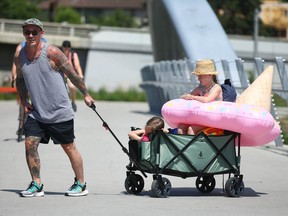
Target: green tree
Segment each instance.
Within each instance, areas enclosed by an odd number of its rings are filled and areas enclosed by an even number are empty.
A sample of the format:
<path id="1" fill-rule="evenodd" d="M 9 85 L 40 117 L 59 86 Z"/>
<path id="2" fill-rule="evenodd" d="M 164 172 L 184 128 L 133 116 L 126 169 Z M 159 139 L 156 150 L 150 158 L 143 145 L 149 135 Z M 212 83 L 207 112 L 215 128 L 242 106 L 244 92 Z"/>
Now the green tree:
<path id="1" fill-rule="evenodd" d="M 56 12 L 55 18 L 55 22 L 66 22 L 76 24 L 81 24 L 81 16 L 76 10 L 71 7 L 57 7 Z"/>
<path id="2" fill-rule="evenodd" d="M 132 16 L 125 12 L 121 10 L 116 10 L 110 15 L 106 15 L 95 18 L 90 17 L 90 21 L 95 24 L 102 26 L 106 26 L 125 27 L 137 27 L 137 26 Z"/>
<path id="3" fill-rule="evenodd" d="M 1 0 L 0 3 L 0 16 L 1 18 L 14 19 L 27 19 L 31 17 L 36 17 L 39 15 L 40 11 L 37 6 L 36 1 L 30 0 L 12 0 L 14 1 L 8 0 Z"/>
<path id="4" fill-rule="evenodd" d="M 235 0 L 208 0 L 208 1 L 218 18 L 223 27 L 227 34 L 249 35 L 253 35 L 254 27 L 254 19 L 255 9 L 258 9 L 260 12 L 260 6 L 262 2 L 261 0 L 247 0 L 243 1 Z M 270 27 L 266 26 L 259 20 L 259 34 L 263 36 L 276 36 L 277 34 L 276 30 Z"/>

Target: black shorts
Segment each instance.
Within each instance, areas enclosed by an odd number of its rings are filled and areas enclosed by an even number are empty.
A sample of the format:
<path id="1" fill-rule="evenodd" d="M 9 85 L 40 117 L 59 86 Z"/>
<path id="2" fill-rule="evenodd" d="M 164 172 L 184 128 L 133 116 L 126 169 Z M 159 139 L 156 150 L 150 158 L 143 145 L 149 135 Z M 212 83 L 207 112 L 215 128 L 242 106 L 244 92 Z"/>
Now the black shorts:
<path id="1" fill-rule="evenodd" d="M 48 124 L 37 121 L 31 117 L 29 115 L 25 123 L 24 128 L 25 137 L 33 136 L 40 137 L 41 137 L 41 139 L 40 143 L 44 143 L 46 144 L 49 142 L 50 138 L 53 140 L 54 144 L 69 144 L 73 142 L 75 137 L 74 134 L 74 121 L 73 119 L 65 122 Z"/>

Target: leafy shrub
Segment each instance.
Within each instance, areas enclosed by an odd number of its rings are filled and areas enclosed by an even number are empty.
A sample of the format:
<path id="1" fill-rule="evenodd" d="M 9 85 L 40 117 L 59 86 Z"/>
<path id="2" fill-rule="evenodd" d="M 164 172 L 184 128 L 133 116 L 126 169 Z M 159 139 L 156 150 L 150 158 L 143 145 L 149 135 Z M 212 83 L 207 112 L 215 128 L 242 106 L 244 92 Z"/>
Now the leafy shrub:
<path id="1" fill-rule="evenodd" d="M 110 92 L 105 89 L 106 88 L 102 88 L 98 90 L 100 91 L 96 91 L 89 89 L 90 96 L 91 95 L 95 100 L 114 101 L 126 101 L 145 102 L 146 100 L 146 96 L 144 92 L 140 91 L 135 88 L 129 88 L 128 90 L 124 90 L 120 88 L 119 88 L 114 91 Z M 14 94 L 9 93 L 5 94 L 0 94 L 0 100 L 16 100 L 16 95 Z M 77 92 L 77 99 L 83 99 L 83 95 L 78 91 Z"/>
<path id="2" fill-rule="evenodd" d="M 81 24 L 81 15 L 74 9 L 70 7 L 57 7 L 55 18 L 55 22 L 66 22 L 76 24 Z"/>
<path id="3" fill-rule="evenodd" d="M 275 93 L 274 95 L 273 93 L 274 104 L 275 102 L 276 107 L 286 107 L 287 105 L 286 100 L 282 98 L 282 97 Z"/>
<path id="4" fill-rule="evenodd" d="M 146 97 L 144 92 L 140 91 L 135 88 L 129 88 L 128 90 L 124 90 L 120 88 L 119 88 L 112 92 L 107 91 L 104 87 L 102 88 L 100 88 L 99 91 L 94 91 L 90 89 L 89 91 L 91 96 L 96 100 L 115 101 L 138 101 L 142 102 L 146 101 Z M 77 94 L 77 98 L 83 98 L 83 97 L 79 91 Z"/>
<path id="5" fill-rule="evenodd" d="M 133 17 L 126 12 L 122 10 L 117 10 L 108 15 L 103 15 L 98 17 L 94 17 L 90 16 L 88 19 L 91 21 L 89 22 L 96 24 L 100 26 L 104 26 L 121 27 L 126 27 L 130 28 L 134 27 L 138 27 L 140 26 L 136 21 Z"/>
<path id="6" fill-rule="evenodd" d="M 282 118 L 280 119 L 280 123 L 282 131 L 283 136 L 284 144 L 288 145 L 288 117 L 284 118 Z"/>

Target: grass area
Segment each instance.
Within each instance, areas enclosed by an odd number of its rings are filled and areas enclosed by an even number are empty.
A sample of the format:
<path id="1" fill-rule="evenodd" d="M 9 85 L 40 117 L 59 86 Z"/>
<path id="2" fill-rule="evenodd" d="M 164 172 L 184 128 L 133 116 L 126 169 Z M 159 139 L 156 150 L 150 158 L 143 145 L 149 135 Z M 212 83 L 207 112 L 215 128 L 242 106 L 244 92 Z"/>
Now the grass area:
<path id="1" fill-rule="evenodd" d="M 16 100 L 16 95 L 11 93 L 1 93 L 0 96 L 0 100 Z"/>
<path id="2" fill-rule="evenodd" d="M 285 118 L 283 118 L 279 119 L 280 124 L 283 134 L 282 132 L 283 136 L 284 144 L 288 145 L 288 116 Z M 274 104 L 275 102 L 276 107 L 287 107 L 286 101 L 283 98 L 276 94 L 273 94 Z"/>
<path id="3" fill-rule="evenodd" d="M 107 91 L 105 88 L 101 88 L 97 91 L 89 90 L 90 93 L 92 97 L 96 100 L 115 101 L 134 101 L 145 102 L 146 100 L 146 96 L 144 92 L 142 91 L 140 91 L 135 88 L 129 88 L 128 90 L 124 90 L 120 88 L 119 88 L 112 92 Z M 82 94 L 79 91 L 77 94 L 77 98 L 83 98 Z"/>
<path id="4" fill-rule="evenodd" d="M 279 120 L 281 127 L 281 128 L 283 132 L 283 140 L 284 144 L 288 145 L 288 116 L 285 118 L 283 118 L 279 119 Z"/>
<path id="5" fill-rule="evenodd" d="M 124 90 L 120 88 L 119 88 L 114 91 L 110 92 L 105 89 L 106 88 L 102 88 L 97 91 L 94 91 L 90 89 L 89 90 L 90 95 L 96 100 L 113 101 L 134 101 L 145 102 L 146 100 L 146 96 L 144 92 L 140 91 L 135 88 L 129 88 L 128 90 Z M 6 93 L 8 94 L 0 94 L 0 100 L 16 100 L 16 95 L 11 93 Z M 83 96 L 78 90 L 77 95 L 77 99 L 83 99 Z"/>
<path id="6" fill-rule="evenodd" d="M 276 107 L 286 107 L 287 106 L 286 102 L 282 97 L 277 94 L 273 94 L 274 104 L 275 102 Z"/>

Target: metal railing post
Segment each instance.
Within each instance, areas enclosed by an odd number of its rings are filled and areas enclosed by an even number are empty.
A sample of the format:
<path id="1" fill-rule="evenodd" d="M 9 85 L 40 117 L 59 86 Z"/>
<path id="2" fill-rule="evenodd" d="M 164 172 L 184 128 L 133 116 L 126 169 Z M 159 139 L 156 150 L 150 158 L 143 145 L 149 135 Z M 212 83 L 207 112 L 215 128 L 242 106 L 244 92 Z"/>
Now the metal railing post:
<path id="1" fill-rule="evenodd" d="M 255 62 L 257 70 L 258 76 L 264 71 L 264 63 L 265 61 L 261 58 L 255 58 Z M 271 103 L 270 112 L 279 125 L 280 125 L 279 119 L 278 116 L 273 98 L 273 95 L 271 95 Z M 276 146 L 281 147 L 283 146 L 282 131 L 281 129 L 281 133 L 279 137 L 275 140 Z"/>
<path id="2" fill-rule="evenodd" d="M 240 59 L 242 58 L 238 58 L 236 59 L 235 60 L 236 66 L 239 76 L 240 80 L 241 90 L 242 91 L 247 88 L 248 88 L 249 84 L 249 81 L 246 74 L 244 70 L 244 64 L 243 66 L 244 60 Z"/>

